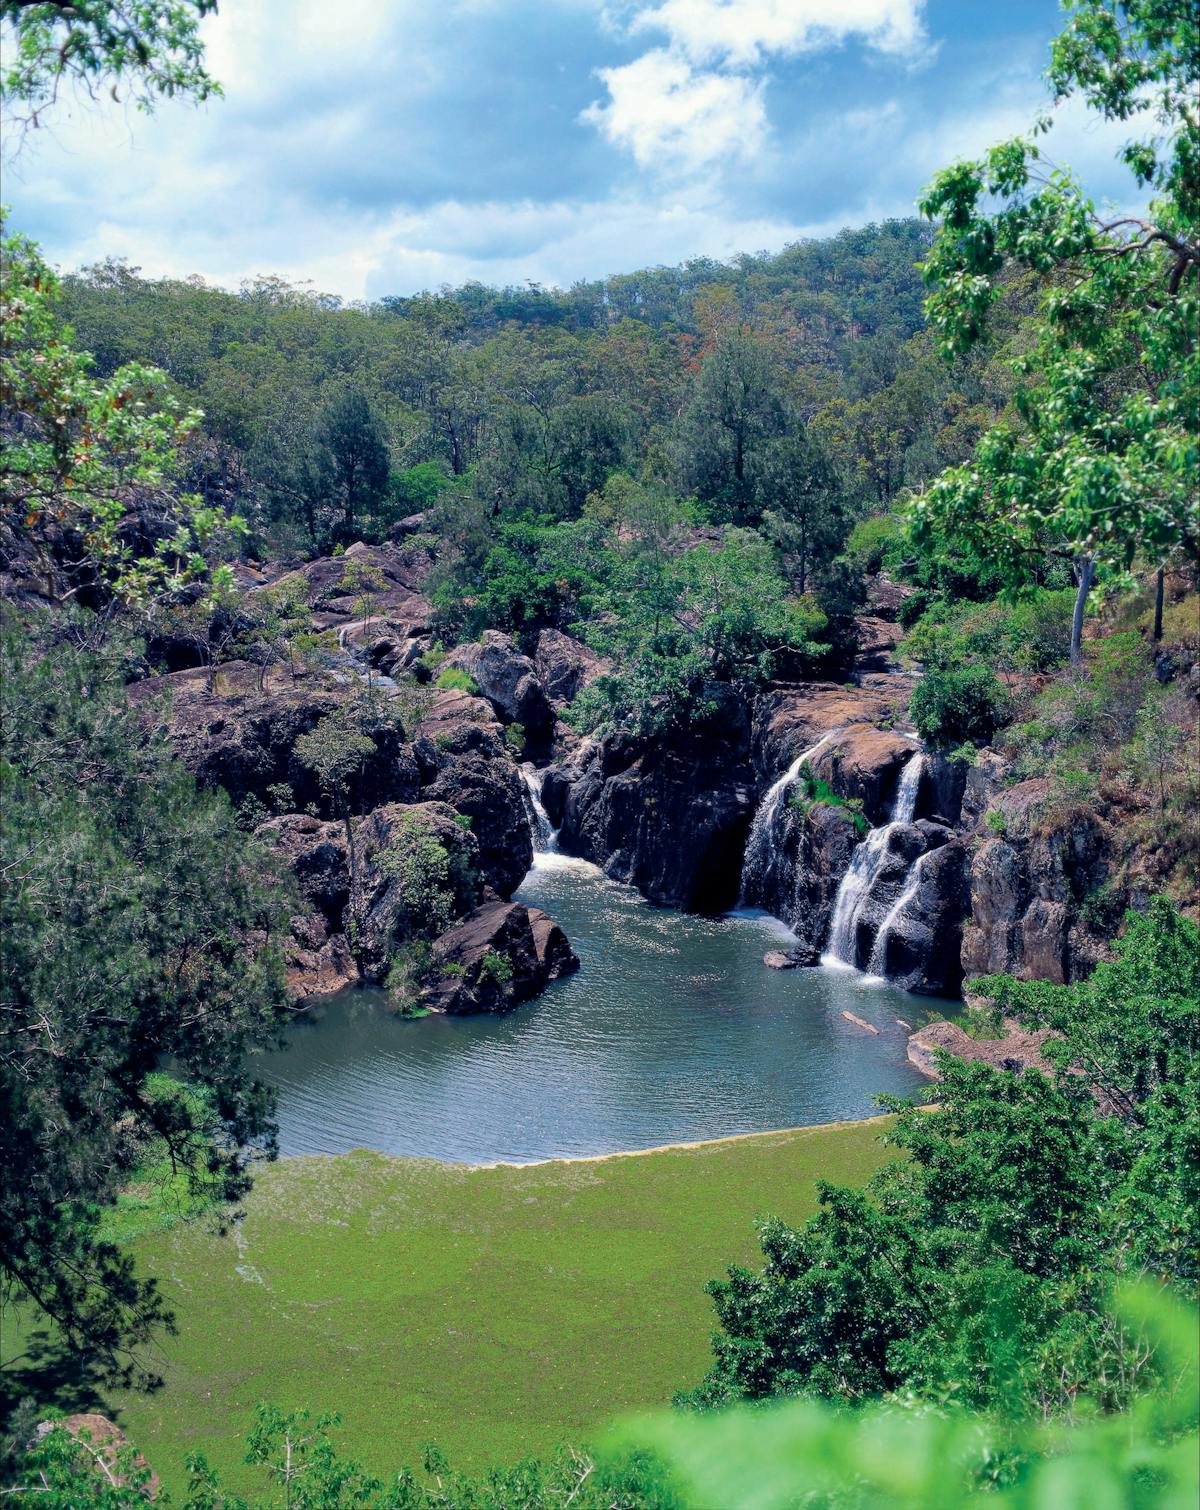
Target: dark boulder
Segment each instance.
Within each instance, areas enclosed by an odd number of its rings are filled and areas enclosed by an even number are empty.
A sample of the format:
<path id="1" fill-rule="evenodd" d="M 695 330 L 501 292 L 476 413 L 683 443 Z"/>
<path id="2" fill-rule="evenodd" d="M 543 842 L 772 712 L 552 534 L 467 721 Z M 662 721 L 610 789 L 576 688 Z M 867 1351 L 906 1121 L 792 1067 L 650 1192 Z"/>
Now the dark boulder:
<path id="1" fill-rule="evenodd" d="M 577 969 L 579 962 L 561 928 L 546 913 L 514 903 L 495 902 L 483 905 L 435 942 L 433 962 L 421 998 L 430 1010 L 452 1014 L 504 1012 L 541 992 L 550 982 Z"/>
<path id="2" fill-rule="evenodd" d="M 879 923 L 884 932 L 872 941 L 871 966 L 903 989 L 942 996 L 956 996 L 963 978 L 960 958 L 963 923 L 970 910 L 969 876 L 970 852 L 961 840 L 951 840 L 927 849 L 907 877 L 892 909 Z"/>
<path id="3" fill-rule="evenodd" d="M 532 660 L 520 652 L 508 635 L 492 630 L 486 630 L 480 642 L 460 645 L 453 650 L 446 663 L 448 667 L 463 671 L 473 678 L 482 696 L 490 702 L 502 722 L 521 724 L 527 740 L 535 745 L 545 744 L 552 735 L 554 712 Z"/>
<path id="4" fill-rule="evenodd" d="M 447 888 L 450 917 L 461 917 L 471 910 L 478 898 L 478 844 L 474 834 L 455 821 L 455 811 L 442 802 L 426 802 L 408 806 L 386 805 L 360 821 L 356 828 L 357 875 L 352 907 L 354 950 L 364 980 L 383 981 L 395 956 L 405 943 L 430 931 L 430 920 L 423 897 L 406 894 L 404 881 L 386 862 L 389 854 L 401 851 L 414 835 L 435 841 L 449 856 Z"/>
<path id="5" fill-rule="evenodd" d="M 772 829 L 769 843 L 757 847 L 742 873 L 742 900 L 748 905 L 760 907 L 786 922 L 797 935 L 798 945 L 807 955 L 818 957 L 827 937 L 835 898 L 859 838 L 852 815 L 844 807 L 817 802 L 806 810 L 783 803 Z"/>
<path id="6" fill-rule="evenodd" d="M 471 820 L 471 831 L 478 843 L 478 863 L 483 883 L 501 897 L 510 897 L 532 864 L 533 846 L 526 811 L 524 785 L 509 753 L 493 730 L 465 719 L 455 723 L 443 722 L 432 739 L 422 731 L 413 747 L 421 782 L 422 799 L 442 802 Z"/>

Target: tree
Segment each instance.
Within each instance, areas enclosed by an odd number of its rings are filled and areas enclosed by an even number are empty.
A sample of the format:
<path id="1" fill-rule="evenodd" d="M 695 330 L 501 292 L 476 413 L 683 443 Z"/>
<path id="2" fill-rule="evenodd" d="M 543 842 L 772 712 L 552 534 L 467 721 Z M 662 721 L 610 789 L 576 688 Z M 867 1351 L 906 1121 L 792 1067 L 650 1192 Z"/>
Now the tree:
<path id="1" fill-rule="evenodd" d="M 913 503 L 910 517 L 918 544 L 937 521 L 988 553 L 1015 584 L 1027 573 L 1030 559 L 1054 550 L 1075 560 L 1077 589 L 1071 652 L 1079 659 L 1083 607 L 1099 567 L 1126 571 L 1139 560 L 1153 566 L 1200 545 L 1196 402 L 1200 365 L 1195 336 L 1200 295 L 1200 21 L 1191 0 L 1072 0 L 1067 27 L 1053 44 L 1048 77 L 1057 103 L 1077 94 L 1105 120 L 1144 124 L 1145 132 L 1120 151 L 1140 191 L 1155 196 L 1143 214 L 1101 216 L 1071 173 L 1044 165 L 1038 139 L 1050 122 L 1038 121 L 1031 136 L 998 145 L 983 160 L 961 162 L 939 173 L 921 200 L 922 213 L 941 222 L 924 272 L 931 289 L 926 308 L 948 356 L 963 352 L 984 338 L 1007 271 L 1013 264 L 1038 274 L 1043 286 L 1031 350 L 1017 363 L 1016 422 L 997 425 L 980 441 L 970 462 L 950 469 Z"/>
<path id="2" fill-rule="evenodd" d="M 61 601 L 83 594 L 96 603 L 109 593 L 139 606 L 207 577 L 216 598 L 229 589 L 233 578 L 228 566 L 211 564 L 229 552 L 245 532 L 244 520 L 177 491 L 171 484 L 179 448 L 200 422 L 199 411 L 183 412 L 167 391 L 164 373 L 139 363 L 123 364 L 104 381 L 94 379 L 90 355 L 73 349 L 71 332 L 53 312 L 59 282 L 32 241 L 18 234 L 4 239 L 0 286 L 5 313 L 0 349 L 0 404 L 3 408 L 3 458 L 0 462 L 0 543 L 11 561 L 39 578 L 42 591 Z"/>
<path id="3" fill-rule="evenodd" d="M 850 526 L 838 482 L 826 455 L 804 427 L 797 423 L 786 437 L 768 443 L 754 459 L 753 472 L 756 493 L 763 510 L 763 530 L 791 565 L 790 577 L 800 595 L 808 589 L 811 569 L 832 559 L 844 542 Z"/>
<path id="4" fill-rule="evenodd" d="M 345 541 L 355 538 L 356 516 L 370 513 L 386 496 L 389 474 L 389 458 L 383 431 L 366 398 L 358 391 L 347 389 L 327 407 L 317 425 L 318 465 L 327 497 L 335 504 L 342 516 L 332 533 Z"/>
<path id="5" fill-rule="evenodd" d="M 776 361 L 764 338 L 739 325 L 722 332 L 703 361 L 681 423 L 682 469 L 686 481 L 701 500 L 714 504 L 723 518 L 742 524 L 755 524 L 762 509 L 754 487 L 754 463 L 761 444 L 784 431 L 785 413 Z"/>
<path id="6" fill-rule="evenodd" d="M 1111 1295 L 1118 1278 L 1143 1273 L 1192 1295 L 1200 1243 L 1200 930 L 1160 899 L 1143 916 L 1130 913 L 1115 963 L 1099 965 L 1089 981 L 1065 987 L 993 976 L 972 985 L 998 1012 L 1052 1033 L 1044 1049 L 1049 1069 L 1015 1072 L 938 1054 L 937 1107 L 883 1098 L 899 1116 L 885 1139 L 907 1155 L 876 1174 L 865 1192 L 821 1185 L 821 1211 L 799 1230 L 771 1220 L 761 1234 L 767 1264 L 756 1274 L 738 1266 L 709 1287 L 723 1331 L 714 1340 L 715 1365 L 691 1403 L 703 1406 L 799 1393 L 851 1400 L 900 1390 L 978 1410 L 1069 1415 L 1081 1395 L 1102 1409 L 1121 1409 L 1162 1374 L 1159 1360 L 1112 1312 Z"/>
<path id="7" fill-rule="evenodd" d="M 57 103 L 63 83 L 81 86 L 92 99 L 104 87 L 116 98 L 124 86 L 139 109 L 151 112 L 158 97 L 190 96 L 198 102 L 222 92 L 204 67 L 199 21 L 217 10 L 217 0 L 71 0 L 0 0 L 0 23 L 9 31 L 12 49 L 0 82 L 0 95 L 7 111 L 27 110 L 22 124 L 37 127 L 44 112 Z"/>
<path id="8" fill-rule="evenodd" d="M 0 771 L 4 887 L 0 968 L 0 1268 L 7 1296 L 25 1296 L 56 1324 L 64 1341 L 121 1377 L 145 1375 L 132 1350 L 169 1316 L 152 1280 L 137 1275 L 131 1257 L 98 1236 L 101 1211 L 128 1178 L 147 1140 L 160 1139 L 190 1183 L 231 1201 L 248 1189 L 250 1149 L 272 1150 L 269 1096 L 247 1069 L 247 1050 L 273 1040 L 286 999 L 279 941 L 287 934 L 288 886 L 267 854 L 238 829 L 227 798 L 202 792 L 173 759 L 161 728 L 147 735 L 121 684 L 128 663 L 111 644 L 104 660 L 75 648 L 69 633 L 27 622 L 2 643 Z M 164 1059 L 173 1065 L 171 1083 L 156 1073 Z"/>

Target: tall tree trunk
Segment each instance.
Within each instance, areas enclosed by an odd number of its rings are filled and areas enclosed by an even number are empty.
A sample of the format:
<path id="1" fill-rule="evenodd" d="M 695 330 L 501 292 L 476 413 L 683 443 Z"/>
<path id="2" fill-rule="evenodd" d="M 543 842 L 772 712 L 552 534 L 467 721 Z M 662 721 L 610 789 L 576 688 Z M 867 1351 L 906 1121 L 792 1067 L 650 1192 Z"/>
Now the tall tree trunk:
<path id="1" fill-rule="evenodd" d="M 1163 632 L 1163 618 L 1165 587 L 1165 567 L 1160 564 L 1156 576 L 1155 602 L 1153 633 L 1153 640 L 1157 642 L 1161 641 Z"/>
<path id="2" fill-rule="evenodd" d="M 1077 583 L 1077 591 L 1073 614 L 1070 647 L 1070 662 L 1077 665 L 1082 660 L 1082 630 L 1086 601 L 1094 580 L 1095 564 L 1091 557 L 1082 557 L 1077 560 L 1075 568 Z"/>

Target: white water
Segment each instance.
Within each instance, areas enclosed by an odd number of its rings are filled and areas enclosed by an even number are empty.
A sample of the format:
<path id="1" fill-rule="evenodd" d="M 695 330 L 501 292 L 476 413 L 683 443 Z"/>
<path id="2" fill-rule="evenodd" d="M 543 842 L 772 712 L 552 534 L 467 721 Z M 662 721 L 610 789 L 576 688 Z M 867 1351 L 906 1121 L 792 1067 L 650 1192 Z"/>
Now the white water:
<path id="1" fill-rule="evenodd" d="M 887 855 L 890 838 L 895 826 L 912 822 L 925 761 L 924 754 L 918 751 L 911 757 L 902 770 L 889 823 L 872 830 L 855 851 L 837 893 L 826 951 L 822 956 L 822 964 L 856 966 L 856 929 L 858 916 Z"/>
<path id="2" fill-rule="evenodd" d="M 869 974 L 886 978 L 886 955 L 888 939 L 897 920 L 914 896 L 920 884 L 922 866 L 928 854 L 923 854 L 916 859 L 907 876 L 902 890 L 881 924 L 874 941 L 867 969 Z"/>
<path id="3" fill-rule="evenodd" d="M 542 802 L 541 793 L 541 778 L 535 767 L 527 763 L 519 768 L 525 788 L 525 803 L 535 854 L 552 854 L 558 852 L 558 834 L 551 822 Z"/>
<path id="4" fill-rule="evenodd" d="M 761 873 L 765 867 L 773 842 L 773 830 L 782 810 L 788 790 L 798 778 L 803 766 L 822 751 L 842 731 L 840 728 L 827 733 L 817 743 L 800 753 L 783 774 L 767 789 L 756 811 L 745 848 L 742 871 L 741 894 L 744 903 L 747 879 Z"/>

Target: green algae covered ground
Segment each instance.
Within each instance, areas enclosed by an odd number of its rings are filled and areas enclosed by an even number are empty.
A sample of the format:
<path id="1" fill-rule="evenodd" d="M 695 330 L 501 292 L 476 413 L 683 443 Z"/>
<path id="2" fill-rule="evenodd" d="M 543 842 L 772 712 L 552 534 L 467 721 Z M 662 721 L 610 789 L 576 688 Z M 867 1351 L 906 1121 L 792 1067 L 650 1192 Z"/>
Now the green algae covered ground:
<path id="1" fill-rule="evenodd" d="M 814 1208 L 814 1179 L 861 1183 L 885 1158 L 878 1119 L 583 1161 L 477 1168 L 367 1154 L 289 1159 L 261 1171 L 240 1225 L 222 1237 L 200 1221 L 144 1235 L 133 1244 L 142 1265 L 158 1277 L 180 1331 L 155 1349 L 166 1386 L 153 1396 L 109 1396 L 109 1404 L 169 1487 L 180 1487 L 184 1454 L 198 1448 L 244 1487 L 243 1438 L 257 1400 L 341 1412 L 345 1448 L 382 1473 L 418 1459 L 421 1444 L 434 1440 L 462 1467 L 476 1467 L 587 1439 L 622 1411 L 667 1403 L 673 1390 L 696 1381 L 707 1366 L 711 1311 L 702 1286 L 733 1260 L 755 1260 L 754 1218 L 770 1213 L 798 1221 Z"/>

